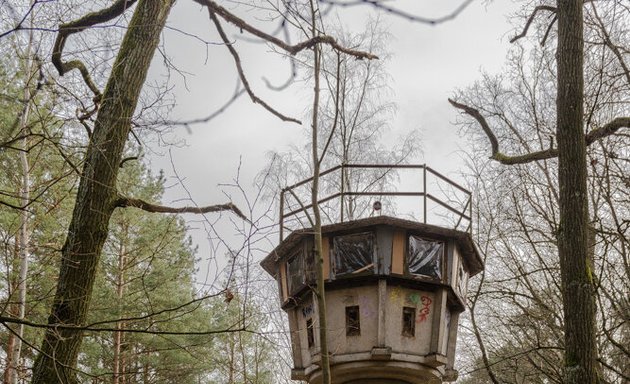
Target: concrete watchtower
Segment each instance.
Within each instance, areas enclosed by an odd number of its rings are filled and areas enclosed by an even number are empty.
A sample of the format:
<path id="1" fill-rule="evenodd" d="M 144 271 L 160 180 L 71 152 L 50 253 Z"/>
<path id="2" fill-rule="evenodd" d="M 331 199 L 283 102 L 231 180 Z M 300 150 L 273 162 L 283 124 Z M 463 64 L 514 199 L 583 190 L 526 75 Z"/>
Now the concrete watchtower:
<path id="1" fill-rule="evenodd" d="M 468 200 L 462 210 L 456 209 L 426 192 L 426 177 L 432 175 L 463 191 L 461 187 L 424 165 L 405 167 L 423 170 L 424 190 L 420 192 L 374 192 L 369 195 L 418 196 L 424 200 L 424 223 L 387 216 L 377 216 L 329 224 L 322 228 L 328 342 L 333 384 L 385 383 L 396 384 L 430 384 L 456 380 L 457 376 L 454 363 L 459 313 L 464 312 L 468 279 L 482 270 L 483 265 L 469 232 L 426 223 L 427 201 L 436 203 L 459 215 L 458 225 L 464 218 L 470 224 L 470 193 L 466 191 Z M 288 314 L 294 366 L 291 377 L 316 384 L 321 382 L 321 377 L 316 295 L 311 291 L 316 281 L 313 252 L 313 234 L 308 228 L 294 231 L 282 241 L 261 263 L 265 270 L 274 276 L 278 282 L 282 307 Z M 357 192 L 345 191 L 332 196 L 341 198 L 341 209 L 347 196 L 359 196 Z M 345 165 L 338 167 L 342 173 L 352 167 L 377 168 L 386 166 Z M 285 213 L 281 207 L 281 229 L 285 219 L 297 212 Z"/>

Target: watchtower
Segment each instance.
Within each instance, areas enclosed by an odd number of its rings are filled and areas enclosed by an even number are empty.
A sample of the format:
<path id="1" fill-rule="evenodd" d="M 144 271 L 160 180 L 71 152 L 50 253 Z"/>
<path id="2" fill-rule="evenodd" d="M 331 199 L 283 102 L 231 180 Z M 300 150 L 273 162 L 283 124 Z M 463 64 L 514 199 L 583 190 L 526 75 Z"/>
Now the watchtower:
<path id="1" fill-rule="evenodd" d="M 343 211 L 344 200 L 358 196 L 380 197 L 411 196 L 420 198 L 423 208 L 423 222 L 382 215 L 372 210 L 368 217 L 346 221 L 342 219 L 322 227 L 327 329 L 331 369 L 334 384 L 384 383 L 397 384 L 430 384 L 457 379 L 454 363 L 459 314 L 464 312 L 468 279 L 483 270 L 483 264 L 470 234 L 471 193 L 425 165 L 406 165 L 402 167 L 422 171 L 423 190 L 418 192 L 344 191 L 322 198 L 320 202 L 340 198 Z M 278 283 L 282 307 L 288 314 L 291 335 L 293 363 L 292 378 L 316 384 L 321 382 L 317 297 L 312 290 L 316 283 L 313 249 L 314 237 L 311 229 L 297 229 L 284 238 L 285 219 L 311 207 L 302 205 L 298 209 L 287 212 L 282 203 L 280 218 L 281 242 L 261 263 L 264 269 L 275 277 Z M 464 193 L 467 198 L 459 209 L 427 192 L 427 176 L 435 177 Z M 456 228 L 427 223 L 427 204 L 436 204 L 455 215 Z M 325 172 L 344 172 L 357 168 L 396 168 L 402 166 L 388 165 L 344 165 Z M 296 187 L 308 183 L 309 179 L 283 190 L 282 199 Z M 468 231 L 457 228 L 463 221 L 468 223 Z"/>

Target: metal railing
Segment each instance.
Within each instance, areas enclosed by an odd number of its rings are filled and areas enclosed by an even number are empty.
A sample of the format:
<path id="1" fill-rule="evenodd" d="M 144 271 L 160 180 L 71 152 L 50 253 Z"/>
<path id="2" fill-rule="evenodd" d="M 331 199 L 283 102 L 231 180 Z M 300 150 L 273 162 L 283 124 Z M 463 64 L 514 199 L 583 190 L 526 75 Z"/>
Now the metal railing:
<path id="1" fill-rule="evenodd" d="M 318 205 L 328 202 L 337 198 L 340 198 L 340 222 L 344 222 L 344 203 L 347 197 L 368 196 L 418 197 L 422 199 L 423 223 L 427 224 L 427 202 L 433 202 L 456 215 L 457 222 L 454 226 L 456 230 L 464 220 L 468 222 L 467 231 L 471 231 L 472 225 L 472 193 L 463 187 L 425 164 L 342 164 L 319 173 L 320 180 L 323 176 L 339 171 L 340 175 L 340 191 L 318 199 Z M 384 169 L 388 172 L 406 169 L 422 171 L 422 191 L 385 191 L 381 190 L 359 191 L 346 191 L 344 179 L 349 169 Z M 284 229 L 290 229 L 285 227 L 285 219 L 295 216 L 302 212 L 308 214 L 308 210 L 313 208 L 313 204 L 302 204 L 293 190 L 312 182 L 314 177 L 311 177 L 282 189 L 280 195 L 279 234 L 281 242 L 284 238 Z M 434 177 L 445 182 L 451 188 L 461 191 L 466 197 L 462 208 L 460 209 L 452 206 L 435 195 L 427 192 L 427 177 Z M 299 208 L 285 212 L 286 194 L 292 195 L 299 203 Z"/>

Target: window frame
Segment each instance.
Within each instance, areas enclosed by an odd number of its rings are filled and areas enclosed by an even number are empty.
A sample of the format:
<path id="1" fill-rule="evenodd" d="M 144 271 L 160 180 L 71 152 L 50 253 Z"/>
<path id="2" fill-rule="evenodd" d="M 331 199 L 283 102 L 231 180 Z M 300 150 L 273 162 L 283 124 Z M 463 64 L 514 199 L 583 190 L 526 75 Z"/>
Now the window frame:
<path id="1" fill-rule="evenodd" d="M 345 309 L 346 337 L 361 336 L 360 311 L 360 307 L 357 305 L 350 306 L 346 306 Z M 351 318 L 350 314 L 356 314 L 356 319 Z"/>
<path id="2" fill-rule="evenodd" d="M 285 267 L 287 290 L 288 296 L 292 296 L 306 286 L 305 260 L 305 256 L 304 247 L 301 246 L 293 250 L 290 257 L 286 258 L 286 267 Z M 299 258 L 301 263 L 300 262 L 299 275 L 300 281 L 296 283 L 295 288 L 293 285 L 294 283 L 291 277 L 292 276 L 290 268 L 291 262 L 297 258 Z"/>
<path id="3" fill-rule="evenodd" d="M 402 306 L 402 322 L 401 335 L 407 337 L 411 337 L 411 338 L 415 337 L 415 324 L 417 311 L 415 307 Z M 406 319 L 406 315 L 410 315 L 410 319 Z"/>
<path id="4" fill-rule="evenodd" d="M 343 278 L 377 274 L 378 267 L 378 260 L 377 249 L 378 249 L 376 232 L 372 230 L 366 231 L 350 233 L 338 234 L 331 237 L 332 246 L 330 254 L 333 268 L 332 269 L 334 278 Z M 346 237 L 356 236 L 358 237 L 362 235 L 368 236 L 371 242 L 371 248 L 370 253 L 371 263 L 353 271 L 340 273 L 339 271 L 340 263 L 338 253 L 338 245 L 337 240 Z"/>
<path id="5" fill-rule="evenodd" d="M 424 236 L 421 234 L 407 233 L 406 238 L 405 250 L 403 262 L 404 264 L 404 274 L 415 279 L 423 280 L 444 282 L 448 275 L 447 258 L 448 260 L 448 242 L 444 240 Z M 425 241 L 440 244 L 443 250 L 439 254 L 440 259 L 439 262 L 440 276 L 427 275 L 423 274 L 419 274 L 411 272 L 409 264 L 410 248 L 410 241 L 412 237 Z"/>

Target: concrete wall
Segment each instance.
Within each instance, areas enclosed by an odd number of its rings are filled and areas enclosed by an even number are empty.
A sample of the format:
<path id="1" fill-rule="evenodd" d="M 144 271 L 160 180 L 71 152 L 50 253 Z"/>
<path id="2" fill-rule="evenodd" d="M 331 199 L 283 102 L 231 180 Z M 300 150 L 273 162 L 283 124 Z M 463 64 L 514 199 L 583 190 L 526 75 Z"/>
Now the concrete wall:
<path id="1" fill-rule="evenodd" d="M 405 231 L 388 228 L 380 228 L 375 231 L 376 239 L 376 275 L 393 275 L 408 280 L 407 282 L 383 277 L 378 280 L 358 280 L 353 287 L 351 278 L 347 280 L 347 284 L 333 277 L 330 238 L 324 239 L 324 267 L 326 277 L 331 277 L 331 288 L 326 291 L 328 328 L 327 332 L 331 362 L 347 384 L 370 383 L 367 379 L 382 371 L 384 376 L 373 382 L 386 384 L 433 383 L 448 369 L 453 368 L 459 306 L 453 303 L 453 293 L 463 301 L 465 293 L 458 290 L 459 266 L 463 264 L 462 256 L 454 241 L 446 242 L 446 259 L 443 264 L 442 283 L 453 286 L 453 291 L 426 277 L 404 275 L 407 236 Z M 291 298 L 285 279 L 287 271 L 285 264 L 281 262 L 279 272 L 281 294 L 286 301 L 290 324 L 296 375 L 318 384 L 320 352 L 318 314 L 316 296 L 308 291 L 306 296 Z M 360 317 L 360 335 L 346 335 L 346 307 L 358 306 Z M 415 308 L 414 335 L 403 334 L 403 307 Z M 313 324 L 313 341 L 309 347 L 307 325 L 309 319 Z M 306 252 L 312 248 L 312 240 L 308 239 L 300 245 Z M 427 284 L 435 284 L 431 290 L 413 289 L 408 287 L 427 287 Z M 367 375 L 369 368 L 378 369 Z"/>
<path id="2" fill-rule="evenodd" d="M 392 348 L 392 352 L 397 352 L 410 354 L 425 355 L 429 353 L 430 343 L 432 335 L 432 321 L 435 314 L 435 303 L 434 293 L 430 292 L 418 291 L 395 286 L 387 286 L 386 319 L 386 345 Z M 415 330 L 415 335 L 413 337 L 402 335 L 402 328 L 403 324 L 402 319 L 403 307 L 411 307 L 416 309 Z"/>
<path id="3" fill-rule="evenodd" d="M 363 352 L 369 352 L 373 347 L 377 345 L 378 315 L 378 299 L 377 286 L 366 286 L 332 291 L 327 293 L 326 297 L 327 303 L 328 338 L 330 349 L 331 354 L 339 354 Z M 351 306 L 359 306 L 360 321 L 360 335 L 354 336 L 346 336 L 346 307 Z"/>
<path id="4" fill-rule="evenodd" d="M 439 301 L 434 292 L 421 291 L 395 286 L 387 286 L 383 305 L 384 325 L 379 328 L 379 298 L 378 285 L 339 289 L 327 292 L 327 312 L 329 351 L 333 356 L 365 352 L 370 353 L 374 347 L 389 347 L 395 353 L 423 356 L 431 353 L 431 349 L 434 331 L 432 327 L 436 320 L 443 333 L 447 332 L 445 320 L 436 318 L 440 313 Z M 299 342 L 294 342 L 294 346 L 299 346 L 302 368 L 311 365 L 319 352 L 317 305 L 311 298 L 301 304 L 290 311 L 295 320 L 294 325 L 298 331 Z M 347 306 L 359 306 L 360 320 L 360 335 L 346 336 L 346 310 Z M 415 336 L 403 335 L 403 307 L 416 308 Z M 308 344 L 307 322 L 310 318 L 314 325 L 314 344 L 309 349 Z M 440 339 L 439 352 L 445 354 L 447 345 L 446 337 Z M 385 334 L 379 343 L 379 331 Z"/>

